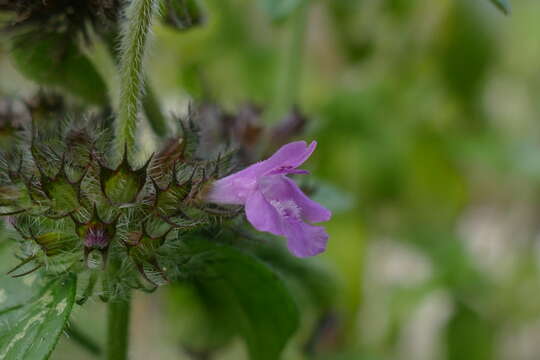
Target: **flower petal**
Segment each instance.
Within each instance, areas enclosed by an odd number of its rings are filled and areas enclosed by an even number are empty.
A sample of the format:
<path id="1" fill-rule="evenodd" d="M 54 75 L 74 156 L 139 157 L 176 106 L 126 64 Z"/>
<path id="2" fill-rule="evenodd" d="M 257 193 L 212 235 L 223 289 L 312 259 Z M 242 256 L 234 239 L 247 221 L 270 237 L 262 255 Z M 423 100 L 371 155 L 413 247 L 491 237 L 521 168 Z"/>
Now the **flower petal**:
<path id="1" fill-rule="evenodd" d="M 314 141 L 308 146 L 305 141 L 297 141 L 283 146 L 268 159 L 254 164 L 243 170 L 229 176 L 230 177 L 242 177 L 259 178 L 273 172 L 284 170 L 288 173 L 287 169 L 291 170 L 296 168 L 306 161 L 312 154 L 316 147 L 317 143 Z"/>
<path id="2" fill-rule="evenodd" d="M 286 145 L 279 149 L 273 156 L 266 160 L 252 165 L 240 171 L 223 178 L 215 182 L 212 189 L 208 195 L 207 199 L 212 202 L 231 204 L 244 204 L 247 199 L 256 188 L 258 180 L 264 176 L 269 174 L 306 173 L 295 169 L 308 159 L 315 149 L 316 143 L 314 140 L 308 147 L 306 141 L 298 141 Z"/>
<path id="3" fill-rule="evenodd" d="M 245 204 L 248 198 L 255 190 L 257 186 L 256 178 L 244 177 L 237 173 L 221 179 L 214 182 L 210 191 L 207 195 L 206 199 L 211 202 L 226 204 Z"/>
<path id="4" fill-rule="evenodd" d="M 261 179 L 260 188 L 267 200 L 271 203 L 273 201 L 281 203 L 288 202 L 292 202 L 299 208 L 300 212 L 299 217 L 303 220 L 310 222 L 319 222 L 328 221 L 331 217 L 331 212 L 320 204 L 310 199 L 305 195 L 294 181 L 287 177 L 282 175 L 274 175 L 272 176 L 268 176 Z"/>
<path id="5" fill-rule="evenodd" d="M 283 235 L 281 223 L 282 222 L 277 211 L 264 197 L 260 191 L 255 191 L 247 200 L 245 206 L 245 210 L 248 221 L 259 231 L 269 232 L 275 235 Z"/>
<path id="6" fill-rule="evenodd" d="M 308 146 L 305 141 L 298 141 L 287 144 L 282 147 L 268 159 L 258 164 L 261 169 L 259 170 L 269 172 L 281 168 L 289 168 L 294 169 L 301 165 L 309 158 L 316 148 L 317 143 L 314 141 Z"/>
<path id="7" fill-rule="evenodd" d="M 288 187 L 289 196 L 298 204 L 302 211 L 302 215 L 303 219 L 313 223 L 320 222 L 329 221 L 332 215 L 331 211 L 327 209 L 323 206 L 307 197 L 293 180 L 289 179 L 291 178 L 284 177 L 284 181 L 287 183 Z"/>
<path id="8" fill-rule="evenodd" d="M 322 227 L 310 225 L 302 222 L 288 222 L 283 224 L 283 229 L 288 240 L 288 248 L 292 254 L 298 257 L 308 257 L 317 255 L 325 251 L 327 242 L 329 237 L 324 228 Z"/>

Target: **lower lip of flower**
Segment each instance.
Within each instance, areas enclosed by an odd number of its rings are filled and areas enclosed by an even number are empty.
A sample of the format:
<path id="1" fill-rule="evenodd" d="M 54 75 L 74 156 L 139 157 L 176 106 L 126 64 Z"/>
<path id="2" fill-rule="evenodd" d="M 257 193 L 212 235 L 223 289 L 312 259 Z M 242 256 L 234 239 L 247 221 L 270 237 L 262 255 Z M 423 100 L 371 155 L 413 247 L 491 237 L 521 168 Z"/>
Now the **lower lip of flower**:
<path id="1" fill-rule="evenodd" d="M 289 199 L 290 200 L 281 201 L 275 200 L 271 200 L 270 203 L 276 210 L 282 218 L 294 220 L 301 220 L 301 209 L 293 200 Z"/>

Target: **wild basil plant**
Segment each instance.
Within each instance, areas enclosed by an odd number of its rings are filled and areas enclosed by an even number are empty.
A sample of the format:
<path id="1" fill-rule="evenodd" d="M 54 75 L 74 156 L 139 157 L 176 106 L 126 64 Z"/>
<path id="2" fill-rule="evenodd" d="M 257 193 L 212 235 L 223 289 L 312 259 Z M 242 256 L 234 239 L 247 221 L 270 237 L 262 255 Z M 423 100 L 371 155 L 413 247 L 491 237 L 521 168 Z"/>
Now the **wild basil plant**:
<path id="1" fill-rule="evenodd" d="M 327 273 L 300 258 L 317 255 L 325 250 L 329 234 L 318 223 L 330 220 L 331 212 L 310 198 L 290 176 L 308 177 L 308 171 L 297 169 L 315 152 L 316 142 L 291 141 L 303 131 L 306 120 L 296 108 L 274 127 L 263 126 L 262 109 L 249 105 L 234 115 L 205 100 L 191 106 L 184 116 L 170 119 L 162 113 L 159 101 L 146 80 L 145 59 L 153 23 L 157 20 L 180 31 L 206 23 L 197 1 L 118 0 L 26 0 L 22 1 L 0 0 L 0 11 L 8 15 L 6 25 L 12 61 L 21 74 L 43 87 L 32 99 L 1 98 L 0 107 L 0 140 L 3 148 L 0 163 L 0 212 L 5 222 L 4 237 L 12 240 L 1 242 L 2 262 L 15 263 L 0 280 L 0 359 L 48 359 L 63 331 L 94 354 L 120 360 L 127 358 L 130 305 L 133 290 L 151 293 L 164 284 L 174 289 L 188 285 L 208 309 L 209 326 L 222 332 L 220 338 L 184 342 L 186 352 L 210 354 L 238 335 L 244 338 L 251 359 L 276 360 L 300 323 L 296 297 L 291 294 L 292 279 L 320 299 L 321 316 L 330 308 Z M 94 344 L 70 316 L 73 310 L 91 299 L 108 303 L 106 350 Z M 118 82 L 105 79 L 99 66 L 89 54 L 99 47 L 106 50 L 118 72 Z M 151 153 L 144 149 L 144 139 L 153 136 L 141 126 L 141 119 L 147 120 L 159 146 Z M 170 321 L 181 324 L 181 316 Z M 284 250 L 285 239 L 291 255 Z"/>

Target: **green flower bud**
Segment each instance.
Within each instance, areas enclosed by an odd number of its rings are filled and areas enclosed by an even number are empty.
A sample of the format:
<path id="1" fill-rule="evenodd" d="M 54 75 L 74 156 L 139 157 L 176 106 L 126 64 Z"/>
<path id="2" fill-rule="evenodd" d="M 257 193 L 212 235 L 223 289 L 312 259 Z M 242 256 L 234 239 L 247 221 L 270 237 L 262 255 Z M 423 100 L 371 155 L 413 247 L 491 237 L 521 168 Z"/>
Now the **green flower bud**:
<path id="1" fill-rule="evenodd" d="M 205 192 L 216 177 L 221 176 L 221 160 L 201 160 L 196 158 L 197 133 L 193 127 L 185 127 L 183 137 L 165 143 L 164 147 L 139 167 L 132 166 L 125 155 L 115 168 L 108 166 L 112 161 L 108 152 L 110 135 L 107 129 L 99 127 L 100 121 L 82 121 L 42 127 L 35 125 L 29 138 L 19 138 L 17 145 L 20 151 L 4 157 L 0 167 L 0 206 L 4 215 L 11 215 L 10 222 L 20 235 L 22 262 L 17 268 L 17 277 L 41 267 L 48 273 L 67 271 L 98 273 L 94 277 L 103 279 L 102 289 L 110 289 L 115 295 L 122 286 L 151 290 L 156 286 L 166 283 L 172 274 L 176 276 L 181 272 L 178 268 L 187 255 L 180 250 L 183 236 L 189 232 L 196 231 L 238 214 L 237 210 L 210 208 L 203 199 Z M 153 286 L 149 289 L 143 285 L 142 279 Z"/>
<path id="2" fill-rule="evenodd" d="M 141 191 L 146 181 L 147 173 L 147 169 L 151 159 L 142 167 L 136 171 L 131 167 L 127 158 L 127 151 L 124 151 L 124 156 L 122 161 L 118 167 L 113 170 L 102 166 L 100 176 L 101 184 L 104 195 L 113 203 L 118 204 L 124 204 L 134 202 Z"/>
<path id="3" fill-rule="evenodd" d="M 71 181 L 66 174 L 64 165 L 62 165 L 61 169 L 57 175 L 53 178 L 49 178 L 43 172 L 41 179 L 41 185 L 43 190 L 49 199 L 50 201 L 49 205 L 52 212 L 58 216 L 65 216 L 77 210 L 81 207 L 80 201 L 80 195 L 82 178 L 77 181 Z"/>

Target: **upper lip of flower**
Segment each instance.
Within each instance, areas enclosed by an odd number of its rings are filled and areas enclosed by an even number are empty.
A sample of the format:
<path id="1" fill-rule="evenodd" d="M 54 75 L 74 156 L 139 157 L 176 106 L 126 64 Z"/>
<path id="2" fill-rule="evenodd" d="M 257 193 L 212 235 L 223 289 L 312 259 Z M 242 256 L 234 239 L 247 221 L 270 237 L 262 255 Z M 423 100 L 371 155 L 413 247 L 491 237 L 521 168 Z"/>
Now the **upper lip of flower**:
<path id="1" fill-rule="evenodd" d="M 316 141 L 311 142 L 309 147 L 305 141 L 298 141 L 286 145 L 281 148 L 272 156 L 268 159 L 258 163 L 245 170 L 252 168 L 253 173 L 257 173 L 258 177 L 267 175 L 276 174 L 303 173 L 307 172 L 304 170 L 297 170 L 297 168 L 305 162 L 313 153 L 317 145 Z"/>
<path id="2" fill-rule="evenodd" d="M 311 156 L 317 145 L 316 141 L 310 142 L 309 147 L 305 141 L 297 141 L 284 146 L 268 159 L 254 164 L 240 171 L 216 181 L 213 189 L 208 196 L 208 200 L 216 202 L 235 204 L 240 204 L 244 203 L 251 193 L 256 190 L 261 180 L 265 177 L 275 175 L 300 174 L 306 174 L 310 172 L 297 168 L 301 165 Z"/>

